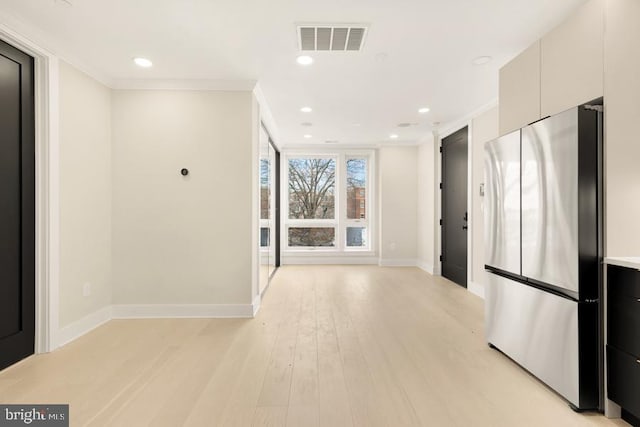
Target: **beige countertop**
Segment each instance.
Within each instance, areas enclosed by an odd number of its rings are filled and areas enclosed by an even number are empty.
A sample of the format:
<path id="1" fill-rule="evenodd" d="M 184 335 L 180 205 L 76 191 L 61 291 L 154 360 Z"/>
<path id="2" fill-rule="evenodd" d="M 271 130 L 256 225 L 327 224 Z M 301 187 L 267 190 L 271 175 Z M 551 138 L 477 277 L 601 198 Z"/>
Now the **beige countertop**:
<path id="1" fill-rule="evenodd" d="M 640 270 L 640 257 L 607 257 L 603 260 L 605 264 L 614 265 Z"/>

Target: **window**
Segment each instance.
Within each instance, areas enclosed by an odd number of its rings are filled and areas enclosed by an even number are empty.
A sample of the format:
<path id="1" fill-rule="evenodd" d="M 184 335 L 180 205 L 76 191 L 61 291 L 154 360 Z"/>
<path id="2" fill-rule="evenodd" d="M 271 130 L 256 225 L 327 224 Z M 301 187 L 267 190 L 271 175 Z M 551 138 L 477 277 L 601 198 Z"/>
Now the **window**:
<path id="1" fill-rule="evenodd" d="M 311 155 L 307 154 L 288 154 L 285 161 L 288 193 L 283 208 L 287 209 L 285 226 L 283 232 L 288 251 L 306 251 L 313 249 L 332 252 L 341 251 L 367 251 L 371 249 L 369 208 L 371 191 L 369 187 L 371 173 L 370 168 L 372 153 L 367 151 L 366 154 L 352 155 L 345 153 L 338 153 Z"/>
<path id="2" fill-rule="evenodd" d="M 270 212 L 270 175 L 271 171 L 269 158 L 260 158 L 260 236 L 260 244 L 261 248 L 268 248 L 270 245 L 270 230 L 269 226 Z"/>
<path id="3" fill-rule="evenodd" d="M 270 228 L 268 227 L 261 227 L 260 230 L 260 246 L 263 247 L 267 247 L 267 249 L 270 245 Z"/>
<path id="4" fill-rule="evenodd" d="M 289 247 L 331 247 L 335 246 L 335 228 L 321 227 L 289 227 Z"/>
<path id="5" fill-rule="evenodd" d="M 367 247 L 367 229 L 363 227 L 347 227 L 347 234 L 346 232 L 347 239 L 346 244 L 347 242 L 347 247 Z"/>
<path id="6" fill-rule="evenodd" d="M 288 227 L 288 246 L 293 248 L 306 247 L 335 247 L 336 193 L 336 157 L 298 157 L 288 159 L 288 216 L 291 226 Z M 318 226 L 310 227 L 311 223 Z"/>
<path id="7" fill-rule="evenodd" d="M 270 162 L 268 158 L 261 158 L 260 161 L 260 219 L 270 219 Z"/>
<path id="8" fill-rule="evenodd" d="M 346 157 L 346 187 L 347 209 L 345 223 L 346 249 L 368 248 L 367 205 L 367 188 L 369 171 L 367 157 Z"/>
<path id="9" fill-rule="evenodd" d="M 315 159 L 303 158 L 289 159 L 289 219 L 333 219 L 335 215 L 335 184 L 336 180 L 335 159 L 331 158 L 326 159 L 320 158 Z"/>

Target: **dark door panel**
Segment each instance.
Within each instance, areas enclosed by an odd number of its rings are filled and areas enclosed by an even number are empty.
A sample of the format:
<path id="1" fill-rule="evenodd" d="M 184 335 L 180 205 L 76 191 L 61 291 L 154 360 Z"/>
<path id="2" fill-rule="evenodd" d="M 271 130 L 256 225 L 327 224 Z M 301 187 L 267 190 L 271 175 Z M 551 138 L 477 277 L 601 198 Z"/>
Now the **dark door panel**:
<path id="1" fill-rule="evenodd" d="M 442 140 L 442 261 L 442 275 L 460 285 L 466 287 L 467 283 L 467 223 L 468 219 L 467 200 L 468 128 L 465 127 Z"/>
<path id="2" fill-rule="evenodd" d="M 0 40 L 0 266 L 0 369 L 5 367 L 33 353 L 35 329 L 35 172 L 34 127 L 33 58 Z"/>

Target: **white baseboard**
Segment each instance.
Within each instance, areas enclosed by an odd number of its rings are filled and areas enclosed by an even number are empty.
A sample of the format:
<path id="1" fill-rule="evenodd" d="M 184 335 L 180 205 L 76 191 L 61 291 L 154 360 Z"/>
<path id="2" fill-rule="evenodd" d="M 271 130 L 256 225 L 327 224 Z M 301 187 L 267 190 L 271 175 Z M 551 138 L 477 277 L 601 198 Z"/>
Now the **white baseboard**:
<path id="1" fill-rule="evenodd" d="M 251 304 L 126 304 L 122 305 L 113 305 L 113 319 L 154 318 L 251 318 L 254 314 L 254 306 Z"/>
<path id="2" fill-rule="evenodd" d="M 256 295 L 252 303 L 252 317 L 255 317 L 259 310 L 260 309 L 262 296 L 260 295 Z"/>
<path id="3" fill-rule="evenodd" d="M 364 256 L 360 257 L 356 256 L 324 256 L 320 257 L 298 256 L 289 256 L 282 256 L 282 265 L 374 265 L 378 264 L 378 258 L 374 256 Z"/>
<path id="4" fill-rule="evenodd" d="M 416 259 L 380 259 L 379 262 L 379 266 L 383 267 L 384 266 L 407 267 L 416 267 L 418 263 Z"/>
<path id="5" fill-rule="evenodd" d="M 110 305 L 86 316 L 58 330 L 54 348 L 62 347 L 103 324 L 113 319 L 160 318 L 253 318 L 260 309 L 261 297 L 257 295 L 252 304 L 160 304 L 140 305 L 136 304 Z"/>
<path id="6" fill-rule="evenodd" d="M 478 296 L 483 299 L 485 298 L 485 289 L 483 285 L 475 282 L 470 281 L 469 283 L 468 281 L 468 288 L 467 286 L 468 291 Z"/>
<path id="7" fill-rule="evenodd" d="M 112 319 L 112 306 L 107 306 L 80 319 L 58 330 L 55 348 L 63 346 L 107 322 Z"/>
<path id="8" fill-rule="evenodd" d="M 434 274 L 434 270 L 433 265 L 430 264 L 426 262 L 422 261 L 418 260 L 420 261 L 417 261 L 417 267 L 428 273 L 432 275 Z"/>

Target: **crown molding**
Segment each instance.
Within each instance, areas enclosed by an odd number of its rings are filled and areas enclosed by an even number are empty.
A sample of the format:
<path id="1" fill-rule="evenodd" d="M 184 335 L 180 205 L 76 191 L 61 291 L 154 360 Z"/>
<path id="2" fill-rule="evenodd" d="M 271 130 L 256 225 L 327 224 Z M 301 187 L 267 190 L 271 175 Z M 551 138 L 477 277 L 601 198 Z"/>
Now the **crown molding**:
<path id="1" fill-rule="evenodd" d="M 10 14 L 4 12 L 0 12 L 0 26 L 5 32 L 9 32 L 15 34 L 54 56 L 84 73 L 105 86 L 112 88 L 113 81 L 110 77 L 85 63 L 85 62 L 62 48 L 60 43 L 37 28 L 29 24 Z"/>
<path id="2" fill-rule="evenodd" d="M 111 87 L 115 90 L 192 90 L 196 91 L 200 90 L 223 91 L 253 91 L 257 82 L 254 80 L 228 80 L 206 79 L 115 79 Z"/>
<path id="3" fill-rule="evenodd" d="M 440 125 L 436 129 L 440 138 L 443 138 L 462 128 L 467 125 L 475 118 L 487 111 L 498 106 L 498 99 L 496 98 L 467 114 L 457 119 L 455 119 Z"/>

